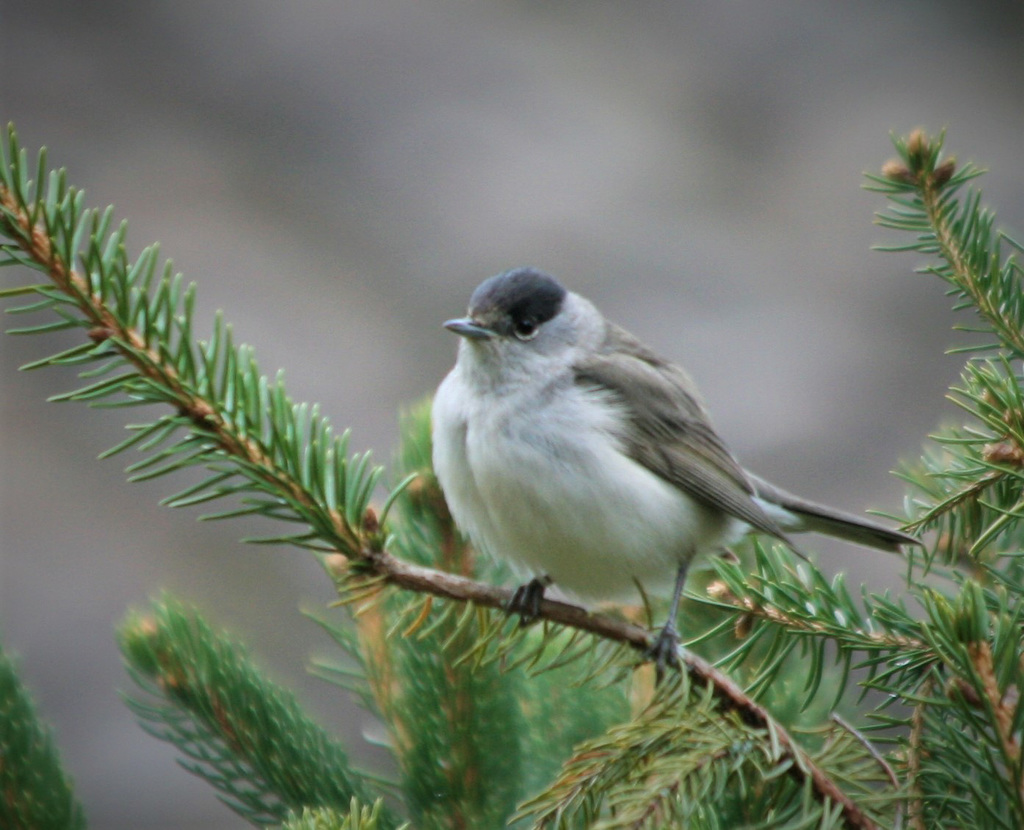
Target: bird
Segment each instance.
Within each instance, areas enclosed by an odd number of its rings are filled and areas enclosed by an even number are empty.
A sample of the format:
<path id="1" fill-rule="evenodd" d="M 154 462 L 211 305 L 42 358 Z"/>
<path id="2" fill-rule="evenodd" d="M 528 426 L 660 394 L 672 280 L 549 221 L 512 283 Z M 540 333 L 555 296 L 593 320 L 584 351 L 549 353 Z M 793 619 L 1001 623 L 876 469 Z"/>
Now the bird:
<path id="1" fill-rule="evenodd" d="M 540 269 L 520 266 L 484 280 L 471 295 L 466 316 L 445 321 L 444 327 L 460 337 L 455 365 L 438 386 L 431 409 L 433 467 L 454 521 L 476 548 L 532 576 L 514 592 L 507 608 L 527 622 L 537 616 L 546 589 L 552 584 L 584 601 L 636 601 L 636 592 L 671 595 L 667 620 L 647 649 L 661 676 L 668 665 L 678 666 L 678 609 L 689 566 L 697 557 L 723 551 L 750 533 L 763 534 L 797 549 L 789 534 L 808 531 L 891 552 L 919 541 L 900 530 L 796 496 L 744 469 L 715 430 L 694 382 L 680 365 L 662 357 L 603 315 L 592 303 Z"/>

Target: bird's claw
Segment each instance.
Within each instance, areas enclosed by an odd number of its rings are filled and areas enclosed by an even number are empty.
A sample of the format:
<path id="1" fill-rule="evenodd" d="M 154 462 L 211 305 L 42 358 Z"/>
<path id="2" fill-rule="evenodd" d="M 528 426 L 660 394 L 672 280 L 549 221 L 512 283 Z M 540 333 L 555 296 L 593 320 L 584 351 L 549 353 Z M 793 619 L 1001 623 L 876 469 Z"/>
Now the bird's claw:
<path id="1" fill-rule="evenodd" d="M 680 670 L 679 648 L 680 638 L 675 626 L 669 622 L 659 633 L 645 652 L 646 657 L 654 662 L 656 674 L 656 685 L 660 685 L 665 676 L 667 669 Z"/>
<path id="2" fill-rule="evenodd" d="M 506 610 L 510 613 L 517 614 L 520 618 L 520 626 L 524 627 L 535 621 L 540 616 L 540 608 L 546 587 L 551 583 L 549 579 L 534 578 L 516 589 L 506 605 Z"/>

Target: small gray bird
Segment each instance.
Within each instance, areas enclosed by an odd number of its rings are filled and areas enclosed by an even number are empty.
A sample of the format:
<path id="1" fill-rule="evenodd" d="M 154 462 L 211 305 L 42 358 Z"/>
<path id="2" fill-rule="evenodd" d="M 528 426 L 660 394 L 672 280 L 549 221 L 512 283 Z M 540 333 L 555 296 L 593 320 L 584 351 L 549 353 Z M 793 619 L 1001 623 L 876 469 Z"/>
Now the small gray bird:
<path id="1" fill-rule="evenodd" d="M 443 324 L 461 337 L 456 365 L 439 386 L 433 405 L 433 462 L 455 522 L 484 552 L 526 569 L 535 578 L 518 589 L 509 607 L 526 621 L 537 614 L 545 587 L 553 583 L 585 599 L 637 599 L 636 584 L 651 593 L 674 585 L 669 619 L 650 649 L 660 671 L 678 661 L 676 616 L 688 566 L 695 556 L 724 548 L 754 531 L 788 542 L 787 532 L 813 531 L 892 552 L 918 540 L 879 524 L 799 498 L 744 471 L 716 433 L 691 379 L 681 367 L 658 356 L 627 332 L 606 320 L 591 303 L 540 271 L 521 267 L 487 279 L 472 293 L 467 316 Z"/>

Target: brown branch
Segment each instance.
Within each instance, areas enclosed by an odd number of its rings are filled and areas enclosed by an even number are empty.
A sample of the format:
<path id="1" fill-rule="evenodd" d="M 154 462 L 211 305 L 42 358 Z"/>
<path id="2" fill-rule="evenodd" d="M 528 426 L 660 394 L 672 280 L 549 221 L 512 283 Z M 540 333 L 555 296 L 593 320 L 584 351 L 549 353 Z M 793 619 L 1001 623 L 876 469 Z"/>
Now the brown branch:
<path id="1" fill-rule="evenodd" d="M 403 589 L 502 610 L 506 607 L 512 595 L 512 590 L 492 585 L 407 562 L 388 553 L 371 551 L 365 554 L 367 563 L 371 566 L 373 574 L 382 578 L 387 583 Z M 592 613 L 578 606 L 555 600 L 545 599 L 541 601 L 538 618 L 575 628 L 617 642 L 627 644 L 641 651 L 649 647 L 650 635 L 647 629 L 612 617 Z"/>
<path id="2" fill-rule="evenodd" d="M 772 605 L 761 604 L 750 597 L 738 597 L 730 591 L 723 581 L 714 581 L 708 585 L 707 593 L 714 601 L 713 606 L 740 609 L 745 611 L 740 623 L 748 628 L 755 618 L 796 631 L 801 631 L 835 639 L 834 630 L 815 621 L 795 617 Z M 860 639 L 864 645 L 903 649 L 923 650 L 927 648 L 927 644 L 921 640 L 897 634 L 869 631 L 862 628 L 849 628 L 845 630 Z"/>
<path id="3" fill-rule="evenodd" d="M 869 829 L 877 826 L 838 785 L 808 757 L 781 724 L 777 723 L 766 709 L 751 698 L 732 679 L 699 656 L 683 648 L 680 655 L 683 666 L 693 680 L 703 686 L 710 686 L 724 710 L 734 712 L 748 725 L 769 730 L 782 751 L 782 756 L 794 762 L 789 773 L 801 783 L 809 779 L 820 796 L 840 805 L 848 827 Z M 366 560 L 375 575 L 387 583 L 404 589 L 491 608 L 504 609 L 511 598 L 513 591 L 406 562 L 386 552 L 367 552 Z M 630 646 L 645 654 L 652 643 L 650 632 L 645 628 L 559 601 L 544 599 L 540 604 L 538 618 L 585 631 L 609 640 Z"/>
<path id="4" fill-rule="evenodd" d="M 1020 770 L 1021 748 L 1015 729 L 1015 714 L 1019 703 L 1016 687 L 1005 692 L 1001 690 L 994 663 L 991 646 L 987 641 L 968 643 L 967 650 L 976 674 L 993 727 L 999 739 L 1004 760 L 1007 770 Z M 1018 779 L 1018 799 L 1024 803 L 1024 787 Z"/>
<path id="5" fill-rule="evenodd" d="M 921 785 L 921 775 L 923 760 L 923 755 L 926 751 L 923 746 L 925 727 L 925 709 L 923 703 L 919 702 L 914 706 L 911 721 L 911 728 L 907 746 L 906 772 L 910 789 L 908 808 L 910 830 L 926 830 L 924 807 L 924 798 Z M 933 682 L 931 678 L 927 678 L 922 688 L 922 693 L 926 696 L 931 694 Z"/>
<path id="6" fill-rule="evenodd" d="M 898 790 L 900 786 L 898 778 L 893 768 L 881 753 L 868 739 L 865 735 L 837 713 L 833 712 L 831 716 L 832 721 L 849 734 L 870 754 L 882 770 L 894 789 Z M 894 826 L 894 830 L 899 830 L 902 826 L 903 810 L 902 803 L 897 805 Z"/>

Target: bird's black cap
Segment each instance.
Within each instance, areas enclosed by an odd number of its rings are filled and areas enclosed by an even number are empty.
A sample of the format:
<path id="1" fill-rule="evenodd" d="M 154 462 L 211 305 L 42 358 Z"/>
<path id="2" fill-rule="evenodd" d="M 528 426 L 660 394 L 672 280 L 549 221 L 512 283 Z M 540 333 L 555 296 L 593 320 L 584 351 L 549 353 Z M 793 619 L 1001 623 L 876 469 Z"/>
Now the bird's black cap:
<path id="1" fill-rule="evenodd" d="M 470 300 L 469 313 L 476 320 L 503 318 L 514 327 L 527 323 L 538 326 L 554 318 L 560 312 L 567 290 L 552 276 L 532 268 L 522 267 L 507 271 L 485 280 L 474 292 Z"/>

